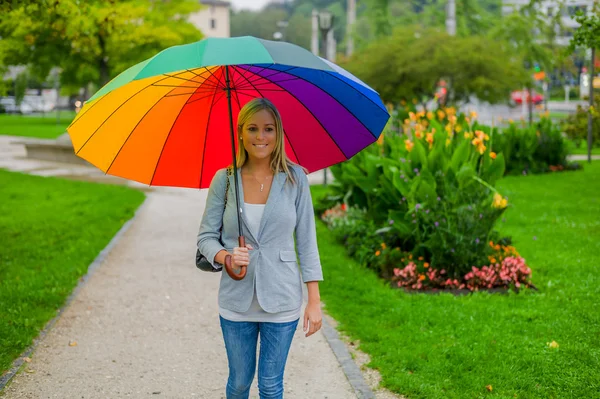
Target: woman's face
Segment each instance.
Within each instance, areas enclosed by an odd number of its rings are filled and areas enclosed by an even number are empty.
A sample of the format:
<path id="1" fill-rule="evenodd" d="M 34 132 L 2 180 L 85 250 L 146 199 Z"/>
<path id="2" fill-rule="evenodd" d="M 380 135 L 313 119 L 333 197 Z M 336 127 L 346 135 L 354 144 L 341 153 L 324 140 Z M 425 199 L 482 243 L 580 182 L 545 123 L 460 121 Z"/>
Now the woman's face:
<path id="1" fill-rule="evenodd" d="M 251 116 L 243 127 L 242 136 L 242 142 L 250 158 L 259 159 L 269 158 L 274 150 L 276 141 L 276 128 L 275 121 L 271 113 L 266 110 L 262 110 Z"/>

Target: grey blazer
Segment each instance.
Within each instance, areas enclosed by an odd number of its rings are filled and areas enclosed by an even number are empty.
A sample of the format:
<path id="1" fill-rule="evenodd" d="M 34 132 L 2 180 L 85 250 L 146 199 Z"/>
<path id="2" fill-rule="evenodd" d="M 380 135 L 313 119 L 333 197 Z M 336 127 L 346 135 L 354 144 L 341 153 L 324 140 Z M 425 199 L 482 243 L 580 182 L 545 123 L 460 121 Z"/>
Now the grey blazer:
<path id="1" fill-rule="evenodd" d="M 224 270 L 221 275 L 219 294 L 219 305 L 223 308 L 238 312 L 246 312 L 252 303 L 255 285 L 259 304 L 266 312 L 273 313 L 292 310 L 300 307 L 302 303 L 302 282 L 319 281 L 323 279 L 317 244 L 314 213 L 309 187 L 308 178 L 301 167 L 295 165 L 291 167 L 297 184 L 288 183 L 286 173 L 280 172 L 275 174 L 257 235 L 253 235 L 242 211 L 242 231 L 247 243 L 255 249 L 250 251 L 250 260 L 246 276 L 242 281 L 234 281 Z M 223 212 L 226 183 L 226 169 L 222 169 L 217 172 L 210 185 L 205 209 L 197 238 L 197 245 L 201 252 L 214 266 L 214 257 L 221 250 L 225 249 L 231 253 L 238 244 L 238 222 L 236 210 L 235 185 L 234 175 L 229 176 L 230 184 L 225 212 Z M 241 173 L 238 168 L 240 203 L 243 211 L 244 201 Z M 299 271 L 294 244 L 294 232 L 300 266 Z M 223 224 L 222 236 L 223 246 L 219 241 L 219 230 Z"/>

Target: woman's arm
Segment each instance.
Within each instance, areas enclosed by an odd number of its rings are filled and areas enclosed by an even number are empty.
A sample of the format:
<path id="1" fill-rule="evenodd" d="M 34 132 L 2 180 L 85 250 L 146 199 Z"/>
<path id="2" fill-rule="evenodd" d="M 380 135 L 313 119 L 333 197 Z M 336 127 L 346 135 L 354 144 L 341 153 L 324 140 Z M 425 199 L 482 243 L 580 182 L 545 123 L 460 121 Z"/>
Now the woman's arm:
<path id="1" fill-rule="evenodd" d="M 303 282 L 307 283 L 313 281 L 322 281 L 323 277 L 317 243 L 316 233 L 315 218 L 308 178 L 305 173 L 301 171 L 297 173 L 298 194 L 296 200 L 296 212 L 297 218 L 295 232 L 297 250 L 302 274 Z"/>
<path id="2" fill-rule="evenodd" d="M 200 251 L 214 267 L 216 262 L 222 264 L 227 253 L 220 241 L 220 231 L 223 221 L 224 204 L 225 198 L 224 198 L 226 186 L 226 170 L 222 169 L 217 172 L 210 185 L 204 212 L 197 237 L 197 245 Z"/>

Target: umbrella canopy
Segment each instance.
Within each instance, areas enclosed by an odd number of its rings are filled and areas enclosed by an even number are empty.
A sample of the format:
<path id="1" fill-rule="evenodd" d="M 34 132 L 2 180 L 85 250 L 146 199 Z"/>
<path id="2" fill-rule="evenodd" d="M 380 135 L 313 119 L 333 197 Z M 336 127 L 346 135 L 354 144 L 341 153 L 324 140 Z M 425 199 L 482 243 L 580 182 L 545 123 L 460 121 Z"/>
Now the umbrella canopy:
<path id="1" fill-rule="evenodd" d="M 71 138 L 76 154 L 107 173 L 151 185 L 202 188 L 208 187 L 216 171 L 232 163 L 233 159 L 230 131 L 230 117 L 236 120 L 240 109 L 253 98 L 262 97 L 269 99 L 278 108 L 283 120 L 286 152 L 289 158 L 313 172 L 348 159 L 377 140 L 389 118 L 387 110 L 376 92 L 347 71 L 293 44 L 268 41 L 250 37 L 210 38 L 186 45 L 171 47 L 123 72 L 96 93 L 83 107 L 67 130 Z M 227 97 L 229 92 L 231 96 L 230 105 Z"/>

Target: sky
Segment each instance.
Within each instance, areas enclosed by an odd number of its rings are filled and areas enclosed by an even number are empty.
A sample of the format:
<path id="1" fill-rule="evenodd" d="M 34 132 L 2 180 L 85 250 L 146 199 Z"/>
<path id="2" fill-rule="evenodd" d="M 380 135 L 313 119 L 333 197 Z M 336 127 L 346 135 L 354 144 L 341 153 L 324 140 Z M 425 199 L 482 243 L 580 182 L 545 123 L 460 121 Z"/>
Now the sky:
<path id="1" fill-rule="evenodd" d="M 234 8 L 238 10 L 241 9 L 247 9 L 258 10 L 260 9 L 270 1 L 268 0 L 230 0 L 231 3 Z"/>

